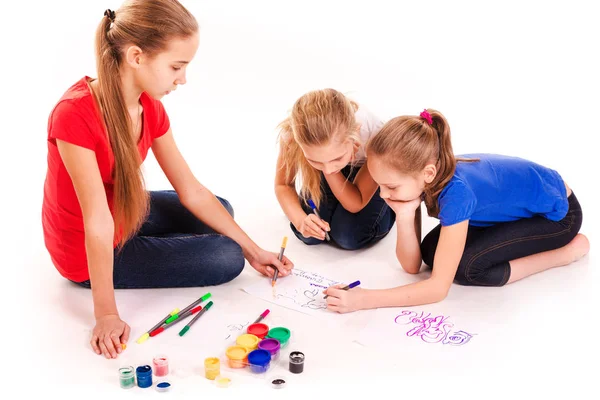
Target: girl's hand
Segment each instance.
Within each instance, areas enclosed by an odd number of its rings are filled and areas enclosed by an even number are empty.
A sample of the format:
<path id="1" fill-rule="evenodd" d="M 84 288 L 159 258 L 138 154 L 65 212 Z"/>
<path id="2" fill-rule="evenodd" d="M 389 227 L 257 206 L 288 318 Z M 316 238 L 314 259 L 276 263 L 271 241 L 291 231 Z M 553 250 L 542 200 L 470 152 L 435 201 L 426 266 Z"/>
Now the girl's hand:
<path id="1" fill-rule="evenodd" d="M 387 205 L 394 211 L 396 215 L 396 219 L 401 221 L 405 220 L 414 221 L 415 216 L 415 212 L 420 205 L 422 201 L 420 197 L 413 200 L 407 201 L 397 201 L 388 199 L 384 199 Z"/>
<path id="2" fill-rule="evenodd" d="M 328 288 L 323 293 L 329 297 L 326 299 L 329 310 L 340 313 L 347 313 L 359 310 L 363 308 L 364 298 L 366 291 L 358 287 L 347 290 L 340 290 L 346 285 L 339 284 Z"/>
<path id="3" fill-rule="evenodd" d="M 309 213 L 304 219 L 296 229 L 306 238 L 313 237 L 320 240 L 325 240 L 325 232 L 330 231 L 330 227 L 328 223 L 317 217 L 314 213 Z"/>
<path id="4" fill-rule="evenodd" d="M 117 358 L 117 354 L 123 352 L 122 344 L 126 344 L 129 338 L 130 330 L 129 325 L 122 321 L 118 315 L 111 314 L 96 319 L 96 324 L 93 330 L 90 343 L 94 351 L 98 354 L 102 354 L 108 359 Z"/>
<path id="5" fill-rule="evenodd" d="M 289 275 L 294 267 L 294 264 L 284 255 L 281 262 L 278 259 L 278 254 L 269 252 L 262 249 L 260 249 L 255 257 L 247 260 L 251 266 L 260 273 L 264 275 L 272 278 L 276 267 L 279 271 L 277 276 L 285 276 Z"/>

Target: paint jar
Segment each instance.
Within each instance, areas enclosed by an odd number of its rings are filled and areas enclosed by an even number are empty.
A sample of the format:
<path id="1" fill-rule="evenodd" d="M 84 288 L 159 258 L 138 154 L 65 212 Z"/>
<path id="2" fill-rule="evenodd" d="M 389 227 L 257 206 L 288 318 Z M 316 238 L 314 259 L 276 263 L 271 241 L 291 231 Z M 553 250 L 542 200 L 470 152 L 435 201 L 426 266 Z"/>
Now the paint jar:
<path id="1" fill-rule="evenodd" d="M 278 340 L 282 349 L 286 347 L 288 344 L 291 334 L 290 330 L 284 327 L 275 327 L 270 330 L 265 338 L 269 338 Z"/>
<path id="2" fill-rule="evenodd" d="M 272 339 L 268 338 L 270 339 L 265 339 L 258 343 L 258 349 L 264 350 L 268 351 L 271 355 L 272 360 L 276 360 L 278 358 L 280 351 L 280 344 L 278 340 L 276 339 Z"/>
<path id="3" fill-rule="evenodd" d="M 237 346 L 230 346 L 226 351 L 226 355 L 228 362 L 229 367 L 234 368 L 242 368 L 246 367 L 246 360 L 248 353 L 248 349 L 242 346 L 235 345 Z"/>
<path id="4" fill-rule="evenodd" d="M 168 375 L 169 371 L 169 365 L 167 357 L 162 355 L 158 355 L 160 356 L 156 356 L 153 360 L 154 370 L 155 370 L 154 374 L 159 377 Z"/>
<path id="5" fill-rule="evenodd" d="M 250 334 L 241 334 L 236 340 L 236 344 L 240 346 L 247 348 L 249 352 L 250 351 L 257 349 L 258 344 L 260 340 L 257 336 Z"/>
<path id="6" fill-rule="evenodd" d="M 305 357 L 304 353 L 303 353 L 299 351 L 294 351 L 290 353 L 289 358 L 289 371 L 293 373 L 298 374 L 302 373 L 304 368 L 304 363 Z"/>
<path id="7" fill-rule="evenodd" d="M 251 324 L 247 329 L 247 333 L 250 334 L 257 336 L 260 339 L 264 339 L 266 335 L 267 335 L 269 331 L 269 327 L 265 324 L 261 323 L 254 323 L 256 324 Z"/>
<path id="8" fill-rule="evenodd" d="M 126 366 L 128 367 L 123 367 L 119 369 L 119 377 L 120 387 L 125 389 L 130 388 L 135 386 L 135 377 L 134 368 L 131 366 Z"/>
<path id="9" fill-rule="evenodd" d="M 144 365 L 142 366 L 138 366 L 136 370 L 137 382 L 139 387 L 142 388 L 147 388 L 152 386 L 152 368 L 148 365 Z"/>
<path id="10" fill-rule="evenodd" d="M 206 358 L 204 362 L 205 370 L 205 375 L 206 379 L 213 380 L 215 380 L 216 377 L 220 375 L 220 362 L 219 358 L 211 357 L 210 358 Z"/>
<path id="11" fill-rule="evenodd" d="M 232 382 L 231 379 L 225 376 L 222 376 L 220 375 L 215 378 L 215 385 L 220 388 L 226 388 L 230 386 L 231 386 Z"/>
<path id="12" fill-rule="evenodd" d="M 256 349 L 258 350 L 254 350 L 248 354 L 248 362 L 251 371 L 258 374 L 265 373 L 268 369 L 270 365 L 271 359 L 271 355 L 268 351 L 264 350 Z"/>

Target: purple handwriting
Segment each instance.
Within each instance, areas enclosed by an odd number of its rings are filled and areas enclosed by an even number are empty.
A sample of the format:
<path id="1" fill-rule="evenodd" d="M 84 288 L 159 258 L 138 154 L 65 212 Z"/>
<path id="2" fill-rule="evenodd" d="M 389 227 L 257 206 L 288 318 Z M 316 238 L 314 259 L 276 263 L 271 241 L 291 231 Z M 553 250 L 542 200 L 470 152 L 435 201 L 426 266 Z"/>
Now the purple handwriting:
<path id="1" fill-rule="evenodd" d="M 320 285 L 312 283 L 309 284 L 312 286 L 318 287 L 326 289 L 328 288 L 325 286 Z"/>
<path id="2" fill-rule="evenodd" d="M 406 335 L 410 337 L 419 337 L 424 341 L 428 343 L 438 343 L 449 344 L 453 346 L 459 346 L 468 343 L 474 335 L 461 330 L 459 331 L 452 331 L 454 324 L 448 320 L 451 318 L 440 315 L 435 317 L 428 313 L 405 310 L 395 318 L 394 323 L 402 325 L 414 325 L 411 329 L 407 331 Z"/>

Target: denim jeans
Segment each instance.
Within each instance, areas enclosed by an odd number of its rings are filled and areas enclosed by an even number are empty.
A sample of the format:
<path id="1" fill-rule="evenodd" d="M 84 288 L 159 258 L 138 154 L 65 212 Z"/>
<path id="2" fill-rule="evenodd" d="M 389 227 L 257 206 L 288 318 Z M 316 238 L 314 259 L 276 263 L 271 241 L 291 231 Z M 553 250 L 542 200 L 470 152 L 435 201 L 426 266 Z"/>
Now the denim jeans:
<path id="1" fill-rule="evenodd" d="M 137 234 L 125 243 L 121 250 L 115 249 L 114 256 L 113 279 L 115 289 L 189 287 L 210 286 L 229 282 L 239 275 L 244 268 L 245 260 L 241 248 L 235 241 L 214 231 L 198 219 L 182 205 L 176 191 L 151 191 L 150 196 L 150 211 L 147 219 Z M 218 198 L 232 216 L 234 210 L 226 200 Z M 90 287 L 90 280 L 77 283 L 85 287 Z"/>
<path id="2" fill-rule="evenodd" d="M 479 227 L 469 226 L 465 248 L 454 279 L 457 284 L 472 286 L 504 286 L 510 277 L 511 269 L 509 261 L 562 247 L 571 242 L 578 233 L 582 224 L 582 209 L 574 193 L 569 196 L 569 209 L 567 214 L 561 221 L 552 221 L 541 216 L 497 224 L 489 227 Z M 424 239 L 421 245 L 422 258 L 428 266 L 435 268 L 433 262 L 440 234 L 441 226 L 437 225 Z"/>
<path id="3" fill-rule="evenodd" d="M 356 250 L 377 242 L 387 235 L 395 223 L 395 214 L 380 196 L 378 189 L 368 204 L 358 213 L 352 213 L 344 209 L 332 192 L 324 176 L 321 174 L 321 184 L 324 195 L 318 210 L 319 214 L 323 220 L 329 223 L 331 230 L 329 234 L 332 241 L 343 249 Z M 323 243 L 323 241 L 312 237 L 306 238 L 290 223 L 291 228 L 297 238 L 309 246 Z M 360 169 L 347 166 L 341 172 L 351 183 Z M 308 214 L 314 211 L 300 199 L 303 210 Z"/>

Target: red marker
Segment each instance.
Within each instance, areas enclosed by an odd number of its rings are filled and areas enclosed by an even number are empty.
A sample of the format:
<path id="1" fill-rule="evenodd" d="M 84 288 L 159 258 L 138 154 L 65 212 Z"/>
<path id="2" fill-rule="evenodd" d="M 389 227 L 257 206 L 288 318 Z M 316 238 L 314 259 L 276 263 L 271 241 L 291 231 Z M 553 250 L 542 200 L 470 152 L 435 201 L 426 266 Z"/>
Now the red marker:
<path id="1" fill-rule="evenodd" d="M 202 306 L 197 306 L 197 307 L 191 310 L 190 314 L 187 315 L 182 318 L 178 318 L 178 319 L 168 324 L 165 324 L 151 332 L 150 333 L 150 337 L 154 337 L 168 328 L 174 325 L 178 322 L 184 319 L 188 316 L 196 313 L 202 310 Z"/>
<path id="2" fill-rule="evenodd" d="M 254 324 L 258 323 L 267 316 L 270 312 L 269 308 L 268 310 L 267 308 L 254 322 Z"/>

